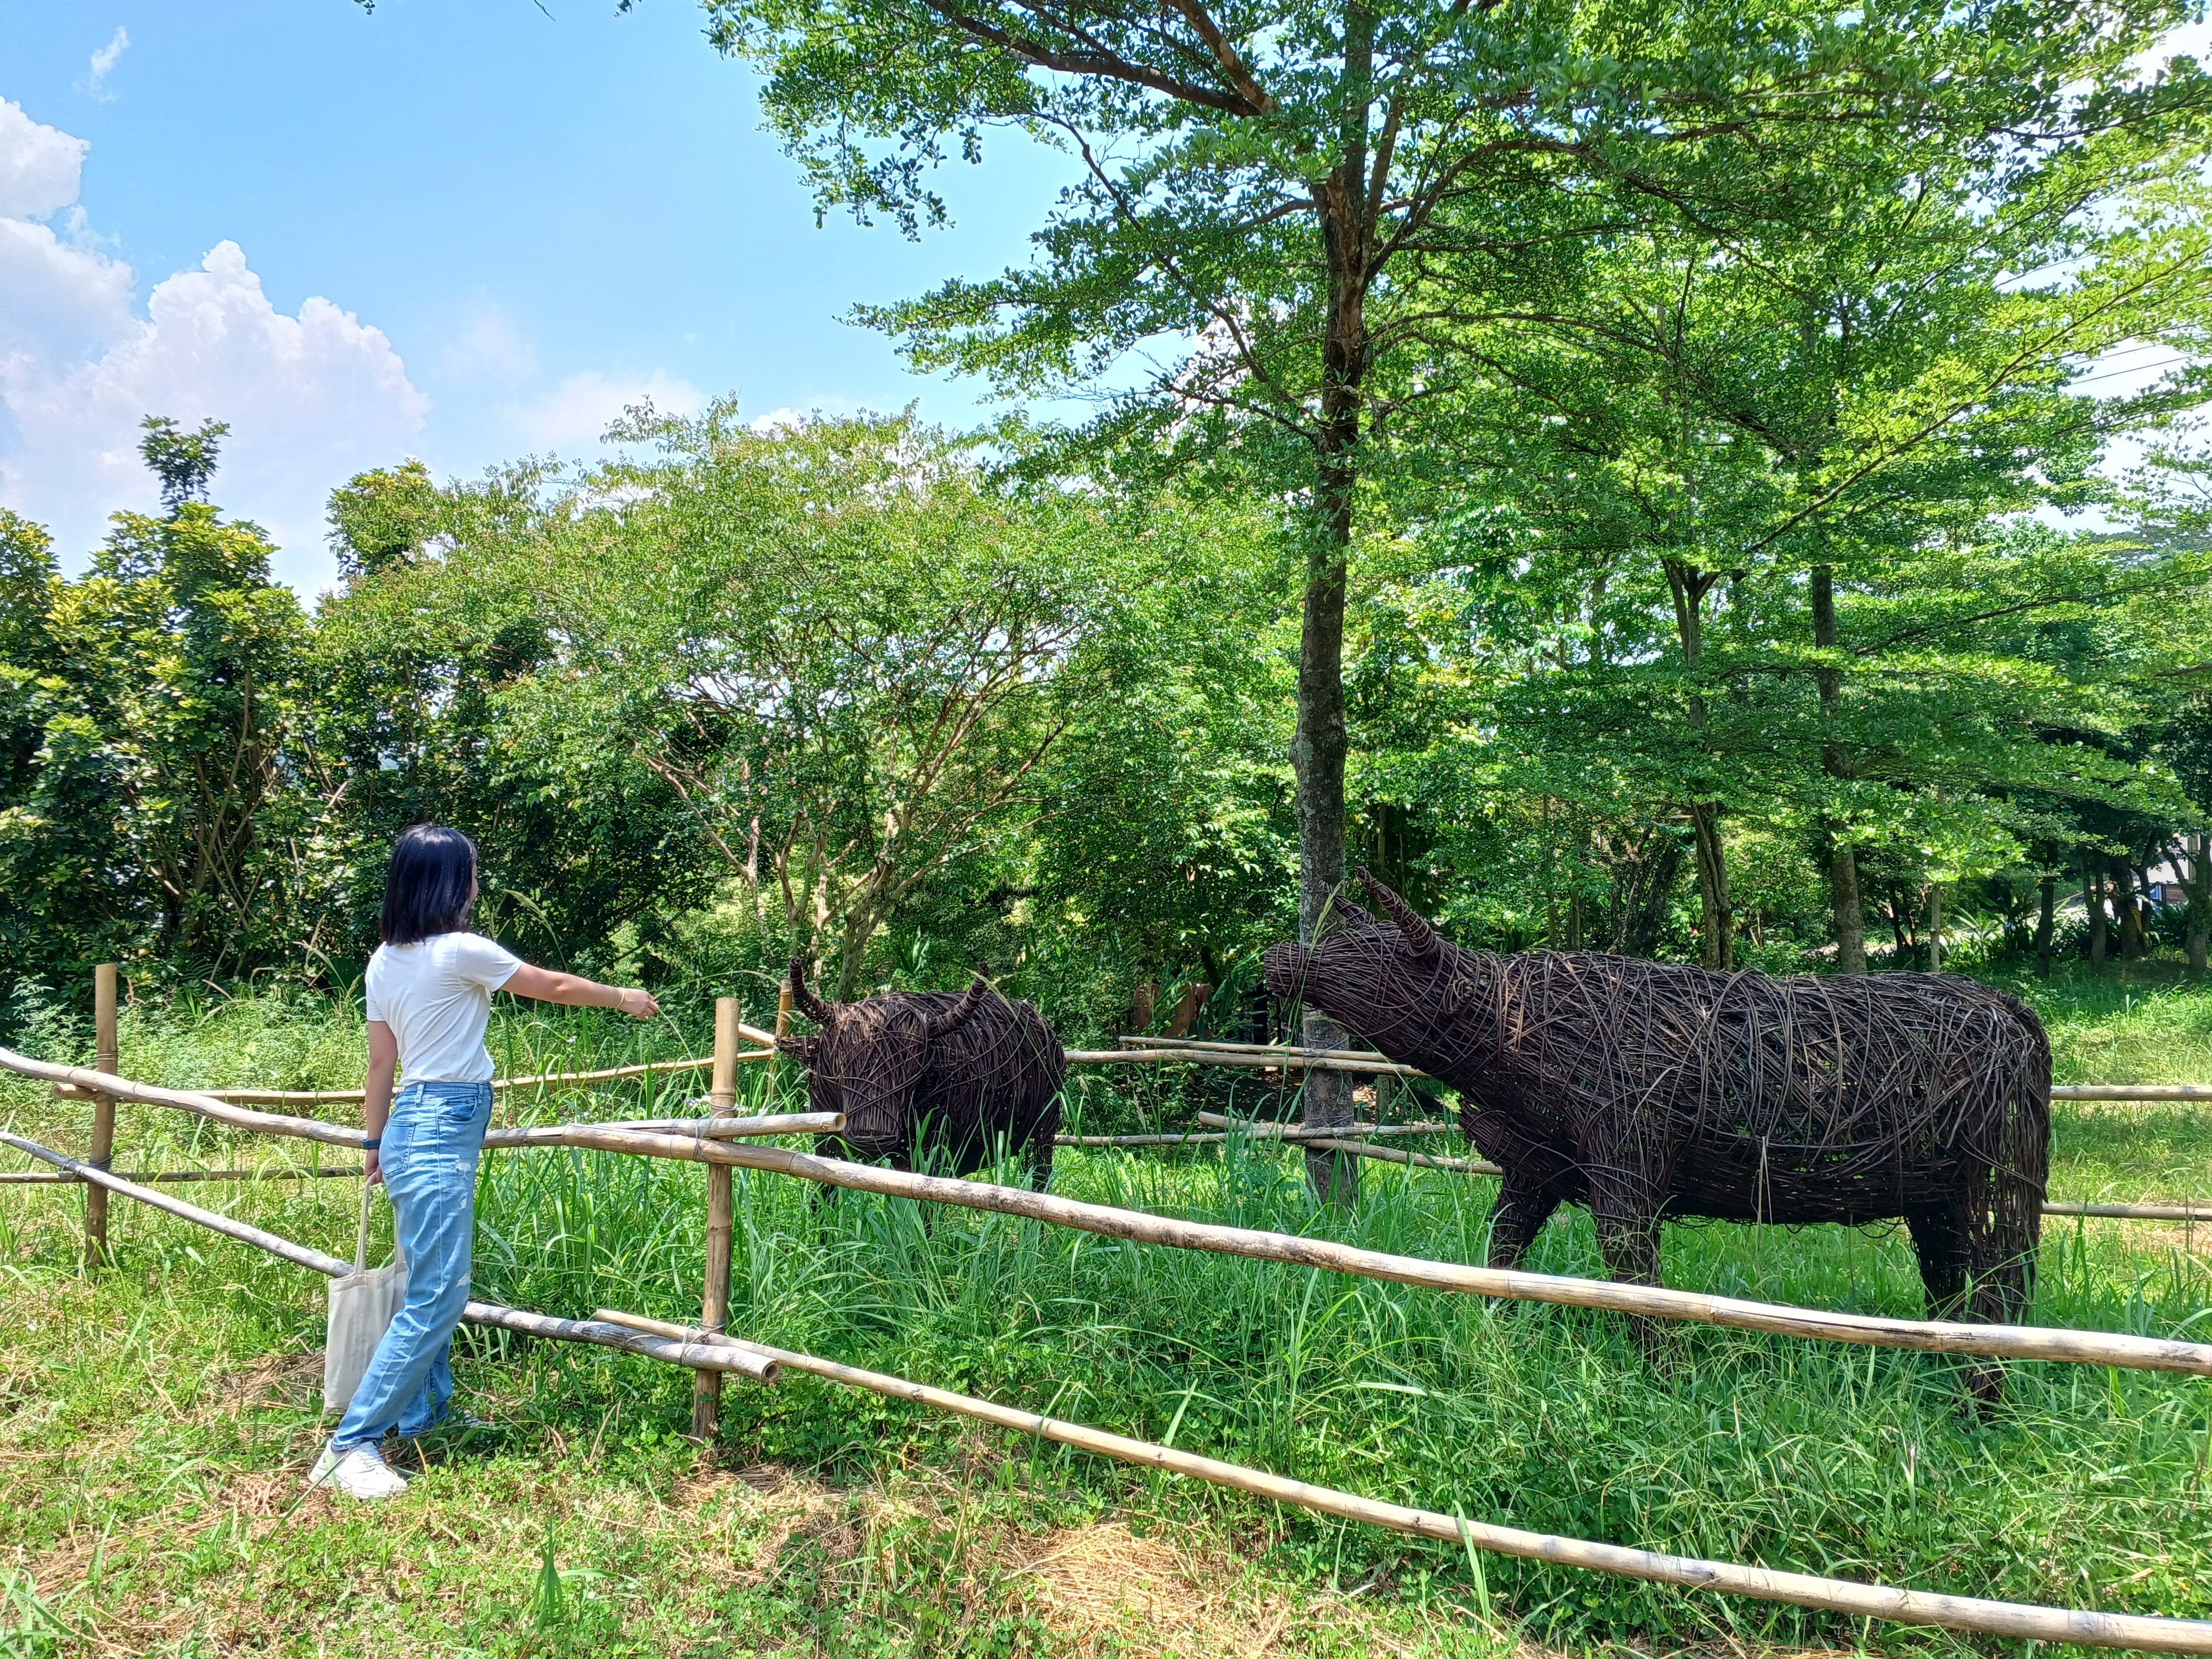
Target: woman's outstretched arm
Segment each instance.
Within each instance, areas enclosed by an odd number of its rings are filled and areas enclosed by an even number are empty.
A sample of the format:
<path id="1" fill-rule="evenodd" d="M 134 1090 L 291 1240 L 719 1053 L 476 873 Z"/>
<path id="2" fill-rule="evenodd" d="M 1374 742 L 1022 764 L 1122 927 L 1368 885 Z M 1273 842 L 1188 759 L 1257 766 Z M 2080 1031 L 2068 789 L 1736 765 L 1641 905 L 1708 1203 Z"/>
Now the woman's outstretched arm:
<path id="1" fill-rule="evenodd" d="M 568 1006 L 617 1008 L 640 1019 L 654 1018 L 659 1012 L 657 1002 L 647 991 L 637 988 L 621 988 L 601 984 L 577 975 L 550 971 L 525 963 L 507 980 L 503 988 L 519 995 Z"/>

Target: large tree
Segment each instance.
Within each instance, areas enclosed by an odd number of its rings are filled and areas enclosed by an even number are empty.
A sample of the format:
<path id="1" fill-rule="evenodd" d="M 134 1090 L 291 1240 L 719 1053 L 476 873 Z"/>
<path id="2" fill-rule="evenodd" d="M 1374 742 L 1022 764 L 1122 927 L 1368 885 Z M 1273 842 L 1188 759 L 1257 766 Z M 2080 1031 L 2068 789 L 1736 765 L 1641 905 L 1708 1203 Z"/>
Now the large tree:
<path id="1" fill-rule="evenodd" d="M 1852 9 L 1780 0 L 1626 9 L 1565 0 L 1389 6 L 1360 0 L 1142 6 L 1096 0 L 707 0 L 712 40 L 762 68 L 768 117 L 805 167 L 823 207 L 887 216 L 910 233 L 945 215 L 927 174 L 951 154 L 974 159 L 988 127 L 1017 127 L 1078 157 L 1084 174 L 1037 236 L 1034 264 L 867 314 L 902 337 L 916 362 L 992 374 L 1008 391 L 1059 389 L 1152 356 L 1108 421 L 1195 451 L 1237 441 L 1264 455 L 1270 489 L 1294 498 L 1304 574 L 1296 733 L 1302 931 L 1318 926 L 1344 874 L 1346 726 L 1341 667 L 1346 595 L 1361 497 L 1394 411 L 1433 380 L 1431 316 L 1411 274 L 1423 261 L 1572 247 L 1629 215 L 1693 212 L 1710 222 L 1771 219 L 1841 132 L 1868 146 L 1904 144 L 1978 161 L 1995 186 L 2025 146 L 2060 145 L 2172 99 L 2170 87 L 2132 90 L 2125 61 L 2185 11 L 2162 0 L 2089 10 L 2064 2 Z M 1341 1079 L 1323 1076 L 1308 1092 L 1309 1114 L 1329 1121 L 1349 1109 Z M 1331 1021 L 1309 1016 L 1309 1042 L 1341 1041 Z"/>

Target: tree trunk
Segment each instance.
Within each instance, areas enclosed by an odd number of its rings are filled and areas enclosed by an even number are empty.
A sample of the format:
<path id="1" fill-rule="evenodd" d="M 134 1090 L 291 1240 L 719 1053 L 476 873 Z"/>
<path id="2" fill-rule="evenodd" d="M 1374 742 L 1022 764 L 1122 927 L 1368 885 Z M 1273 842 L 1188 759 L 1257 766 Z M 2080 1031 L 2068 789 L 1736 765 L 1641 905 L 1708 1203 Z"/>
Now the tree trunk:
<path id="1" fill-rule="evenodd" d="M 2122 955 L 2124 960 L 2138 960 L 2144 955 L 2145 929 L 2132 875 L 2124 860 L 2113 859 L 2109 866 L 2115 917 L 2118 925 Z"/>
<path id="2" fill-rule="evenodd" d="M 2177 867 L 2183 874 L 2186 904 L 2185 939 L 2188 970 L 2194 975 L 2206 972 L 2208 934 L 2212 934 L 2212 836 L 2201 834 L 2185 837 L 2177 851 Z"/>
<path id="3" fill-rule="evenodd" d="M 2089 961 L 2093 970 L 2100 970 L 2106 956 L 2106 921 L 2103 896 L 2103 878 L 2097 857 L 2093 854 L 2084 858 L 2084 902 L 2088 921 L 2088 944 Z"/>
<path id="4" fill-rule="evenodd" d="M 1827 846 L 1832 937 L 1837 947 L 1837 972 L 1847 974 L 1866 973 L 1863 910 L 1856 863 L 1856 851 L 1838 820 L 1824 819 L 1821 829 Z M 1827 565 L 1818 565 L 1811 572 L 1812 619 L 1815 647 L 1830 650 L 1838 644 L 1832 571 Z M 1832 731 L 1840 707 L 1840 670 L 1823 666 L 1815 672 L 1824 728 Z M 1842 780 L 1850 775 L 1841 745 L 1832 740 L 1823 743 L 1822 768 L 1830 778 Z"/>
<path id="5" fill-rule="evenodd" d="M 1714 802 L 1693 802 L 1689 810 L 1694 836 L 1701 910 L 1700 961 L 1707 968 L 1726 971 L 1733 969 L 1732 926 L 1724 850 L 1719 829 L 1720 806 Z"/>
<path id="6" fill-rule="evenodd" d="M 1940 884 L 1931 882 L 1929 890 L 1928 907 L 1929 921 L 1929 969 L 1930 972 L 1942 972 L 1942 897 Z"/>
<path id="7" fill-rule="evenodd" d="M 1302 629 L 1294 754 L 1300 851 L 1299 938 L 1309 944 L 1344 879 L 1346 724 L 1342 669 L 1344 619 L 1359 463 L 1363 380 L 1372 353 L 1364 312 L 1374 208 L 1368 199 L 1366 133 L 1372 94 L 1373 12 L 1354 3 L 1345 15 L 1345 62 L 1338 166 L 1314 189 L 1330 286 L 1322 365 L 1315 530 L 1310 542 Z M 1352 1121 L 1352 1078 L 1344 1073 L 1309 1071 L 1303 1094 L 1303 1120 L 1308 1127 L 1338 1127 Z M 1339 1154 L 1308 1152 L 1309 1183 L 1325 1203 L 1349 1203 L 1357 1194 L 1356 1160 Z M 1310 1006 L 1304 1012 L 1302 1036 L 1306 1047 L 1345 1047 L 1349 1036 L 1340 1024 Z"/>
<path id="8" fill-rule="evenodd" d="M 2039 883 L 2039 905 L 2035 941 L 2038 977 L 2048 981 L 2051 974 L 2056 905 L 2056 874 L 2046 872 L 2040 877 Z"/>
<path id="9" fill-rule="evenodd" d="M 1687 809 L 1694 836 L 1701 912 L 1700 960 L 1706 968 L 1726 971 L 1733 967 L 1732 927 L 1724 849 L 1719 826 L 1723 808 L 1719 800 L 1692 799 Z M 1693 678 L 1702 660 L 1702 600 L 1721 574 L 1701 572 L 1679 560 L 1668 559 L 1664 563 L 1677 617 L 1679 641 L 1686 667 Z M 1688 724 L 1702 740 L 1709 719 L 1706 698 L 1694 690 L 1687 697 Z"/>
<path id="10" fill-rule="evenodd" d="M 1134 1033 L 1144 1033 L 1152 1024 L 1157 1005 L 1159 988 L 1156 981 L 1146 981 L 1136 984 L 1133 993 L 1130 1030 Z"/>
<path id="11" fill-rule="evenodd" d="M 1893 939 L 1893 967 L 1901 963 L 1908 968 L 1917 963 L 1918 939 L 1911 921 L 1912 906 L 1907 903 L 1905 895 L 1892 883 L 1887 908 Z"/>
<path id="12" fill-rule="evenodd" d="M 1862 975 L 1867 971 L 1864 936 L 1864 918 L 1853 845 L 1836 836 L 1831 829 L 1829 874 L 1832 929 L 1838 950 L 1837 972 Z"/>

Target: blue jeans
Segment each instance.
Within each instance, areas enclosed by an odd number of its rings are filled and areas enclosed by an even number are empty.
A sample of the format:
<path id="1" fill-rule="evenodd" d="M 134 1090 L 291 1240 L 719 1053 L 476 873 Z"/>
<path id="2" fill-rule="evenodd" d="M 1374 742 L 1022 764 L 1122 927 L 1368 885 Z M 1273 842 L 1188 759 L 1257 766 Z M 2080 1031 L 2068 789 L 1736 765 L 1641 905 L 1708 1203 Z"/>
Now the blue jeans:
<path id="1" fill-rule="evenodd" d="M 477 1165 L 491 1109 L 492 1091 L 487 1083 L 431 1082 L 408 1085 L 398 1092 L 382 1137 L 380 1159 L 395 1214 L 400 1255 L 407 1268 L 406 1300 L 380 1342 L 333 1439 L 338 1450 L 375 1443 L 394 1429 L 404 1437 L 421 1434 L 446 1415 L 453 1387 L 449 1359 L 450 1339 L 468 1299 L 472 1260 L 473 1211 Z"/>

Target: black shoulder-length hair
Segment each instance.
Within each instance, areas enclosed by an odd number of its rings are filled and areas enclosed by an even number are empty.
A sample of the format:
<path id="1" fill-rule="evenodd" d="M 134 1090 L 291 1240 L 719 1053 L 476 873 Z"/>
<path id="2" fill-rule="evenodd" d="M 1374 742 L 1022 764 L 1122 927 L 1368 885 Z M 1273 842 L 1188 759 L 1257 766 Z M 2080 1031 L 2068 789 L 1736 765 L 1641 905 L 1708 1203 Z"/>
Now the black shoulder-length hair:
<path id="1" fill-rule="evenodd" d="M 386 945 L 406 945 L 440 934 L 465 930 L 472 904 L 478 852 L 472 840 L 460 831 L 441 825 L 421 823 L 403 830 L 393 848 L 380 917 L 380 937 Z"/>

